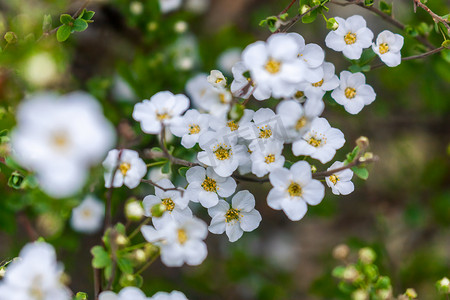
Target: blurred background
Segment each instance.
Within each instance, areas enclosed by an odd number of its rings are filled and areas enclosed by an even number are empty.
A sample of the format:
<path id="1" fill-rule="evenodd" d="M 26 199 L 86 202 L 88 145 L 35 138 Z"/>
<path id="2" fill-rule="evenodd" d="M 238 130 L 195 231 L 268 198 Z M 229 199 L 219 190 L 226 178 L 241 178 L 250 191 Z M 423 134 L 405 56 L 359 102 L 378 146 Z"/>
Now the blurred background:
<path id="1" fill-rule="evenodd" d="M 450 50 L 423 59 L 404 62 L 396 68 L 383 67 L 366 73 L 367 81 L 377 92 L 377 100 L 356 116 L 348 114 L 327 95 L 324 115 L 332 126 L 343 130 L 347 142 L 334 159 L 343 161 L 360 135 L 369 137 L 371 150 L 380 160 L 370 167 L 370 175 L 367 181 L 354 177 L 355 192 L 347 196 L 334 196 L 328 188 L 323 203 L 310 208 L 305 218 L 298 222 L 290 222 L 282 212 L 269 209 L 265 200 L 271 184 L 239 183 L 238 188 L 253 192 L 264 221 L 258 229 L 232 244 L 224 236 L 208 235 L 209 256 L 199 267 L 166 268 L 158 259 L 144 274 L 144 290 L 149 296 L 159 290 L 181 290 L 191 299 L 350 299 L 338 287 L 338 280 L 331 275 L 333 268 L 341 263 L 331 255 L 335 246 L 344 243 L 352 249 L 353 261 L 359 248 L 369 246 L 376 250 L 379 272 L 391 278 L 394 296 L 403 293 L 406 288 L 415 288 L 421 299 L 438 299 L 434 282 L 450 274 Z M 231 78 L 230 70 L 244 48 L 255 40 L 265 40 L 270 34 L 269 30 L 258 25 L 260 21 L 283 10 L 291 0 L 185 0 L 180 9 L 162 15 L 157 0 L 92 0 L 87 8 L 96 12 L 93 22 L 85 32 L 73 34 L 66 42 L 59 43 L 54 36 L 42 37 L 44 16 L 49 14 L 54 28 L 59 26 L 59 14 L 72 14 L 85 2 L 64 0 L 0 0 L 0 37 L 11 30 L 17 37 L 16 43 L 1 42 L 0 65 L 0 155 L 3 163 L 8 156 L 7 132 L 14 126 L 14 112 L 17 105 L 27 94 L 42 90 L 55 90 L 63 93 L 80 89 L 90 92 L 102 103 L 106 115 L 117 127 L 121 146 L 138 150 L 145 158 L 145 150 L 158 145 L 155 137 L 143 134 L 131 115 L 134 104 L 161 90 L 184 93 L 186 81 L 198 73 L 218 69 Z M 78 196 L 61 200 L 52 199 L 36 189 L 14 189 L 7 184 L 13 169 L 0 165 L 0 257 L 5 260 L 14 257 L 28 240 L 30 226 L 57 248 L 58 255 L 71 279 L 70 287 L 74 291 L 93 292 L 90 248 L 100 242 L 101 234 L 81 235 L 72 230 L 68 222 L 72 208 L 80 202 L 85 194 L 94 194 L 102 200 L 105 196 L 101 167 L 92 169 L 90 181 Z M 431 17 L 421 9 L 414 14 L 412 0 L 395 0 L 392 14 L 403 23 L 429 34 L 429 40 L 438 47 L 443 38 L 433 30 Z M 326 52 L 326 60 L 335 64 L 337 74 L 351 65 L 342 55 L 325 47 L 324 39 L 328 31 L 319 16 L 313 24 L 297 23 L 291 30 L 304 36 L 307 43 L 318 43 Z M 386 29 L 406 35 L 365 9 L 353 5 L 344 7 L 329 4 L 328 17 L 362 14 L 375 35 Z M 113 198 L 116 222 L 124 222 L 123 205 L 131 196 L 140 199 L 152 192 L 152 188 L 141 184 L 138 189 L 116 188 Z M 412 37 L 406 36 L 402 56 L 420 54 L 424 48 Z M 431 9 L 442 16 L 449 12 L 450 3 L 444 0 L 428 2 Z M 168 175 L 152 169 L 151 178 L 170 176 L 181 185 L 184 180 L 173 167 Z M 248 107 L 274 107 L 275 101 L 259 102 L 252 100 Z M 292 17 L 298 13 L 298 2 L 288 11 Z M 181 157 L 189 154 L 177 146 L 175 154 Z M 199 209 L 195 214 L 209 221 L 205 211 Z M 172 138 L 171 144 L 179 145 L 179 139 Z"/>

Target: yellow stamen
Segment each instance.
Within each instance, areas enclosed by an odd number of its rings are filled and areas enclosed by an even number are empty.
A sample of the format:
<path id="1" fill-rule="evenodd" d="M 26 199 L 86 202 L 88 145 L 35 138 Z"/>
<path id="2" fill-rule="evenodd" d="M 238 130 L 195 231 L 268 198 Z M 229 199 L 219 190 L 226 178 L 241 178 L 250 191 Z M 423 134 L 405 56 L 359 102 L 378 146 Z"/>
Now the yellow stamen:
<path id="1" fill-rule="evenodd" d="M 159 121 L 163 121 L 164 120 L 169 119 L 169 115 L 166 113 L 157 113 L 156 116 Z"/>
<path id="2" fill-rule="evenodd" d="M 196 124 L 193 124 L 189 125 L 189 135 L 196 134 L 198 134 L 200 131 L 200 126 Z"/>
<path id="3" fill-rule="evenodd" d="M 339 179 L 336 175 L 332 174 L 334 175 L 329 176 L 329 179 L 335 186 L 336 184 L 339 180 Z"/>
<path id="4" fill-rule="evenodd" d="M 127 176 L 126 175 L 128 171 L 131 167 L 131 165 L 130 164 L 126 162 L 122 162 L 119 167 L 119 169 L 123 176 Z"/>
<path id="5" fill-rule="evenodd" d="M 258 127 L 260 130 L 259 138 L 261 138 L 266 139 L 271 137 L 272 135 L 272 130 L 270 128 L 266 128 L 269 126 L 265 125 L 267 126 L 263 126 L 262 128 Z"/>
<path id="6" fill-rule="evenodd" d="M 67 147 L 68 145 L 68 140 L 63 132 L 56 132 L 52 137 L 52 142 L 55 147 L 59 149 L 63 149 Z"/>
<path id="7" fill-rule="evenodd" d="M 301 129 L 306 125 L 307 121 L 308 120 L 304 117 L 301 117 L 297 122 L 295 126 L 295 128 L 297 131 Z"/>
<path id="8" fill-rule="evenodd" d="M 319 139 L 314 138 L 316 137 L 311 137 L 308 142 L 311 145 L 315 147 L 319 147 L 321 145 L 322 141 Z"/>
<path id="9" fill-rule="evenodd" d="M 356 95 L 356 89 L 349 87 L 348 86 L 345 90 L 345 94 L 346 98 L 351 99 L 353 99 Z"/>
<path id="10" fill-rule="evenodd" d="M 388 52 L 389 50 L 389 45 L 387 43 L 383 43 L 379 45 L 379 50 L 380 54 L 384 54 Z"/>
<path id="11" fill-rule="evenodd" d="M 226 221 L 227 223 L 235 220 L 238 221 L 240 217 L 240 210 L 234 209 L 235 208 L 230 208 L 225 215 Z"/>
<path id="12" fill-rule="evenodd" d="M 349 45 L 354 44 L 356 41 L 356 34 L 351 32 L 349 32 L 345 35 L 344 39 L 346 44 Z"/>
<path id="13" fill-rule="evenodd" d="M 321 87 L 323 85 L 324 81 L 324 79 L 323 79 L 320 81 L 312 84 L 313 87 Z"/>
<path id="14" fill-rule="evenodd" d="M 269 73 L 274 74 L 278 73 L 280 71 L 281 63 L 281 62 L 273 60 L 274 59 L 269 59 L 266 64 L 265 67 L 265 68 Z"/>
<path id="15" fill-rule="evenodd" d="M 275 160 L 275 155 L 273 154 L 269 154 L 269 155 L 265 157 L 265 163 L 268 164 L 273 163 Z"/>
<path id="16" fill-rule="evenodd" d="M 293 182 L 292 181 L 288 188 L 288 192 L 291 197 L 300 197 L 302 194 L 302 190 L 301 186 L 297 183 Z"/>
<path id="17" fill-rule="evenodd" d="M 294 97 L 298 99 L 303 97 L 304 96 L 304 92 L 300 91 L 297 91 L 294 96 Z"/>
<path id="18" fill-rule="evenodd" d="M 183 245 L 188 239 L 188 237 L 186 231 L 183 229 L 178 229 L 178 239 L 179 243 Z"/>
<path id="19" fill-rule="evenodd" d="M 219 99 L 222 104 L 226 104 L 227 102 L 225 95 L 226 94 L 221 93 L 220 95 L 219 93 Z"/>
<path id="20" fill-rule="evenodd" d="M 166 199 L 162 199 L 162 203 L 166 208 L 166 210 L 171 212 L 175 208 L 175 204 L 171 198 L 164 198 Z"/>
<path id="21" fill-rule="evenodd" d="M 224 80 L 223 79 L 223 78 L 217 78 L 215 81 L 215 83 L 219 83 Z"/>
<path id="22" fill-rule="evenodd" d="M 217 190 L 217 185 L 216 180 L 213 179 L 207 176 L 206 177 L 202 184 L 201 185 L 204 190 L 210 192 L 216 192 Z"/>
<path id="23" fill-rule="evenodd" d="M 229 159 L 232 154 L 232 152 L 230 148 L 226 148 L 226 145 L 222 144 L 220 145 L 219 145 L 217 149 L 213 151 L 213 152 L 218 160 L 224 160 Z"/>
<path id="24" fill-rule="evenodd" d="M 234 131 L 238 129 L 239 128 L 239 124 L 238 126 L 234 121 L 228 121 L 227 123 L 227 127 L 229 127 L 231 131 Z"/>

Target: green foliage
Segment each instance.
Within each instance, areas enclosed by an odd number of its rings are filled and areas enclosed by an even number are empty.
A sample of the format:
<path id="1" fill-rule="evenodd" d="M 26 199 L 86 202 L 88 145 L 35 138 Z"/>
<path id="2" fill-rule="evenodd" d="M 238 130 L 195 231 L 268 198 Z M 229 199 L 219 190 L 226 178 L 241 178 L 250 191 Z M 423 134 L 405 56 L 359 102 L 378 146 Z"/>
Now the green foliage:
<path id="1" fill-rule="evenodd" d="M 73 32 L 81 32 L 85 31 L 88 27 L 88 23 L 94 22 L 90 19 L 92 19 L 95 13 L 95 12 L 84 9 L 76 19 L 71 16 L 67 14 L 62 14 L 60 17 L 60 21 L 62 24 L 57 31 L 57 39 L 59 42 L 63 42 L 67 40 Z"/>

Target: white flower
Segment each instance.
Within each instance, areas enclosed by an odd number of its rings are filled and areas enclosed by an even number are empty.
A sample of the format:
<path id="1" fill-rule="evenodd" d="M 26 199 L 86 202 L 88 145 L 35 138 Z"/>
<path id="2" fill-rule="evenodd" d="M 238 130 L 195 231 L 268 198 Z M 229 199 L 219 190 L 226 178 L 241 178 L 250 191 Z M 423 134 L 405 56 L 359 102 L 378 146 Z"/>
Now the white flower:
<path id="1" fill-rule="evenodd" d="M 182 192 L 178 190 L 169 190 L 165 191 L 155 186 L 155 195 L 149 195 L 144 198 L 143 201 L 145 216 L 152 217 L 152 207 L 158 204 L 164 204 L 166 212 L 160 217 L 153 217 L 152 221 L 154 225 L 158 228 L 162 226 L 162 224 L 169 222 L 173 219 L 177 219 L 185 217 L 191 217 L 192 213 L 188 206 L 189 199 L 180 193 Z M 163 179 L 155 183 L 163 188 L 169 189 L 173 189 L 175 187 L 169 179 Z"/>
<path id="2" fill-rule="evenodd" d="M 395 34 L 387 30 L 384 30 L 377 36 L 376 43 L 372 44 L 372 48 L 373 50 L 387 66 L 392 67 L 398 66 L 401 62 L 401 55 L 400 51 L 403 46 L 404 40 L 403 36 L 399 35 L 400 34 Z"/>
<path id="3" fill-rule="evenodd" d="M 101 227 L 104 216 L 105 210 L 105 204 L 93 196 L 87 196 L 81 203 L 80 205 L 74 208 L 72 212 L 71 225 L 74 230 L 81 232 L 92 233 L 98 231 Z"/>
<path id="4" fill-rule="evenodd" d="M 176 10 L 181 6 L 182 2 L 182 0 L 159 0 L 159 2 L 160 8 L 162 13 L 167 13 Z"/>
<path id="5" fill-rule="evenodd" d="M 147 169 L 145 162 L 140 158 L 138 153 L 133 150 L 124 149 L 120 150 L 114 149 L 109 151 L 107 156 L 103 163 L 105 170 L 104 179 L 106 188 L 115 187 L 119 187 L 124 184 L 131 189 L 132 189 L 138 186 L 142 178 L 146 175 Z M 114 178 L 112 178 L 114 170 L 115 172 Z"/>
<path id="6" fill-rule="evenodd" d="M 34 242 L 26 245 L 21 251 L 18 259 L 9 264 L 5 275 L 3 279 L 0 283 L 0 300 L 48 300 L 52 299 L 63 300 L 68 300 L 72 299 L 70 291 L 61 283 L 61 277 L 63 273 L 63 268 L 61 264 L 57 263 L 54 248 L 49 244 L 41 242 Z"/>
<path id="7" fill-rule="evenodd" d="M 186 5 L 186 10 L 197 14 L 201 14 L 205 12 L 208 8 L 210 3 L 210 0 L 187 0 Z"/>
<path id="8" fill-rule="evenodd" d="M 226 232 L 230 242 L 236 242 L 243 234 L 243 232 L 250 232 L 256 229 L 259 225 L 262 219 L 260 213 L 255 208 L 255 198 L 248 190 L 237 192 L 232 199 L 231 207 L 228 202 L 221 200 L 219 201 L 218 205 L 208 209 L 208 213 L 212 218 L 210 226 L 208 227 L 209 231 L 215 234 L 221 234 Z"/>
<path id="9" fill-rule="evenodd" d="M 230 104 L 232 99 L 232 95 L 228 90 L 215 88 L 208 82 L 206 74 L 198 74 L 187 82 L 186 86 L 186 90 L 189 96 L 191 97 L 193 105 L 198 108 L 209 113 L 214 116 L 219 117 L 223 117 L 227 113 L 230 108 Z"/>
<path id="10" fill-rule="evenodd" d="M 208 232 L 206 223 L 198 218 L 182 218 L 165 223 L 164 223 L 162 227 L 156 229 L 152 226 L 144 226 L 140 229 L 144 237 L 148 242 L 157 244 L 161 249 L 161 260 L 166 266 L 173 267 L 177 267 L 182 266 L 184 262 L 189 265 L 198 265 L 203 262 L 207 255 L 207 249 L 206 245 L 203 241 L 206 237 Z"/>
<path id="11" fill-rule="evenodd" d="M 318 180 L 312 179 L 311 168 L 307 162 L 303 161 L 299 161 L 291 166 L 291 169 L 282 168 L 272 171 L 268 176 L 273 187 L 268 195 L 267 201 L 269 206 L 276 210 L 283 210 L 289 219 L 293 221 L 297 221 L 303 218 L 307 210 L 307 204 L 312 205 L 317 205 L 322 201 L 325 191 L 325 187 Z"/>
<path id="12" fill-rule="evenodd" d="M 269 98 L 271 94 L 271 90 L 266 88 L 262 85 L 255 85 L 251 78 L 243 75 L 247 72 L 249 72 L 249 68 L 241 61 L 239 61 L 232 67 L 232 71 L 234 79 L 231 84 L 230 87 L 231 92 L 237 97 L 248 99 L 253 93 L 254 98 L 258 100 L 264 100 Z"/>
<path id="13" fill-rule="evenodd" d="M 181 292 L 177 291 L 172 291 L 171 293 L 163 292 L 158 292 L 150 298 L 148 299 L 151 300 L 188 300 L 185 295 Z"/>
<path id="14" fill-rule="evenodd" d="M 132 115 L 135 120 L 141 123 L 142 130 L 146 133 L 153 134 L 157 134 L 161 132 L 161 124 L 168 125 L 170 126 L 173 118 L 181 115 L 189 106 L 189 100 L 185 95 L 179 94 L 175 95 L 168 91 L 163 91 L 157 93 L 150 98 L 150 100 L 144 100 L 141 102 L 136 104 Z"/>
<path id="15" fill-rule="evenodd" d="M 304 135 L 302 139 L 293 143 L 292 148 L 293 154 L 297 156 L 304 155 L 308 155 L 313 158 L 318 159 L 321 163 L 325 163 L 329 161 L 334 157 L 336 150 L 344 146 L 345 140 L 343 133 L 338 129 L 331 127 L 325 118 L 316 118 L 312 123 L 309 131 Z"/>
<path id="16" fill-rule="evenodd" d="M 209 114 L 201 114 L 195 109 L 187 110 L 183 117 L 174 118 L 171 125 L 170 130 L 174 135 L 182 138 L 181 145 L 186 148 L 191 148 L 197 143 L 199 138 L 202 134 L 208 130 L 209 126 Z"/>
<path id="17" fill-rule="evenodd" d="M 219 201 L 219 197 L 229 197 L 235 192 L 236 186 L 235 180 L 231 177 L 225 178 L 217 175 L 211 167 L 205 168 L 198 166 L 196 166 L 189 169 L 186 173 L 186 178 L 189 184 L 185 191 L 189 194 L 189 199 L 194 202 L 199 202 L 203 207 L 208 208 L 216 205 Z"/>
<path id="18" fill-rule="evenodd" d="M 276 109 L 278 115 L 282 122 L 286 142 L 292 142 L 301 139 L 305 133 L 309 130 L 312 121 L 318 117 L 323 111 L 324 107 L 324 103 L 322 100 L 312 99 L 308 99 L 303 106 L 295 100 L 285 100 L 279 103 Z"/>
<path id="19" fill-rule="evenodd" d="M 223 74 L 220 71 L 216 70 L 212 70 L 207 78 L 207 81 L 214 87 L 221 89 L 226 87 L 227 81 Z"/>
<path id="20" fill-rule="evenodd" d="M 321 99 L 325 95 L 326 91 L 330 91 L 334 89 L 339 86 L 339 78 L 335 74 L 335 68 L 333 64 L 328 62 L 324 62 L 322 66 L 323 70 L 323 77 L 316 82 L 311 83 L 309 82 L 304 82 L 299 85 L 299 87 L 304 93 L 307 98 L 316 99 Z"/>
<path id="21" fill-rule="evenodd" d="M 330 32 L 326 37 L 325 42 L 328 47 L 336 51 L 340 52 L 342 51 L 345 56 L 350 59 L 360 59 L 363 49 L 371 46 L 373 37 L 372 31 L 366 27 L 366 22 L 362 16 L 354 15 L 345 20 L 339 17 L 335 17 L 335 19 L 339 25 L 338 29 Z"/>
<path id="22" fill-rule="evenodd" d="M 204 151 L 198 153 L 197 159 L 202 163 L 208 166 L 211 166 L 218 175 L 224 177 L 228 177 L 237 169 L 239 165 L 244 163 L 248 157 L 248 153 L 245 146 L 236 144 L 237 136 L 234 134 L 224 135 L 224 131 L 216 132 L 211 132 L 211 131 L 202 135 L 199 141 L 199 145 Z"/>
<path id="23" fill-rule="evenodd" d="M 99 296 L 99 300 L 148 300 L 148 299 L 142 291 L 136 287 L 125 287 L 117 294 L 111 291 L 103 291 Z"/>
<path id="24" fill-rule="evenodd" d="M 338 195 L 342 194 L 343 195 L 347 195 L 354 191 L 354 185 L 351 181 L 353 175 L 353 171 L 349 169 L 346 169 L 335 173 L 325 178 L 327 184 L 332 190 L 333 194 Z M 327 170 L 331 170 L 340 168 L 344 166 L 344 162 L 335 161 Z"/>
<path id="25" fill-rule="evenodd" d="M 95 99 L 89 95 L 81 92 L 76 92 L 58 97 L 56 94 L 46 93 L 35 95 L 21 103 L 18 108 L 16 117 L 17 121 L 17 126 L 12 134 L 11 143 L 13 154 L 16 160 L 25 167 L 31 169 L 37 173 L 37 177 L 41 187 L 48 195 L 55 197 L 64 197 L 72 195 L 81 189 L 87 176 L 89 167 L 99 162 L 113 145 L 115 138 L 114 130 L 112 126 L 103 115 L 101 107 Z"/>
<path id="26" fill-rule="evenodd" d="M 265 145 L 251 144 L 250 149 L 252 152 L 250 156 L 252 164 L 252 168 L 251 169 L 252 173 L 259 177 L 262 177 L 268 173 L 278 168 L 282 168 L 286 159 L 282 156 L 283 144 L 279 141 L 274 141 L 263 144 Z"/>
<path id="27" fill-rule="evenodd" d="M 348 71 L 342 71 L 340 75 L 340 84 L 338 88 L 333 91 L 331 95 L 335 100 L 339 104 L 344 106 L 345 110 L 351 114 L 356 114 L 360 112 L 365 105 L 369 105 L 375 100 L 376 96 L 375 92 L 371 86 L 365 83 L 365 76 L 360 72 L 356 73 L 352 73 Z"/>
<path id="28" fill-rule="evenodd" d="M 242 56 L 244 64 L 249 68 L 251 77 L 264 95 L 271 95 L 277 98 L 290 95 L 295 89 L 296 84 L 304 80 L 307 75 L 302 72 L 303 65 L 298 56 L 299 51 L 297 42 L 293 37 L 283 33 L 271 35 L 267 42 L 259 41 L 247 46 L 243 52 Z"/>
<path id="29" fill-rule="evenodd" d="M 254 144 L 258 144 L 262 147 L 264 143 L 276 140 L 282 141 L 285 137 L 282 126 L 282 121 L 279 116 L 275 114 L 273 110 L 269 108 L 261 108 L 253 114 L 253 123 L 249 123 L 245 126 L 239 129 L 239 134 L 242 138 L 253 141 L 250 145 Z"/>
<path id="30" fill-rule="evenodd" d="M 231 74 L 232 72 L 232 68 L 235 64 L 241 60 L 241 56 L 242 50 L 239 48 L 230 48 L 221 53 L 219 57 L 218 56 L 217 64 L 222 71 L 227 74 Z"/>

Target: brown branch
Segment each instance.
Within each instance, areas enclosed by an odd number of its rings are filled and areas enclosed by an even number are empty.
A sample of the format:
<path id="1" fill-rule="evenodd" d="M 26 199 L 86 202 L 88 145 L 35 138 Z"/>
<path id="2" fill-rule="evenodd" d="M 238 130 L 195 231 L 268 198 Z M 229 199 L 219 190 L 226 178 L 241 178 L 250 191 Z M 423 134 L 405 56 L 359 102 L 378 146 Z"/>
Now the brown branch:
<path id="1" fill-rule="evenodd" d="M 278 15 L 279 16 L 285 13 L 291 8 L 293 4 L 297 2 L 297 0 L 292 0 L 290 4 L 281 11 Z"/>
<path id="2" fill-rule="evenodd" d="M 153 181 L 148 179 L 141 179 L 141 182 L 150 184 L 164 191 L 176 191 L 180 192 L 181 196 L 183 196 L 184 192 L 184 190 L 176 187 L 172 188 L 165 188 L 161 186 Z"/>
<path id="3" fill-rule="evenodd" d="M 426 5 L 419 0 L 413 0 L 414 2 L 414 7 L 418 6 L 425 10 L 433 19 L 434 22 L 437 23 L 442 23 L 447 29 L 449 36 L 450 34 L 450 27 L 449 22 L 435 13 Z"/>
<path id="4" fill-rule="evenodd" d="M 101 278 L 101 269 L 93 268 L 94 274 L 94 286 L 95 300 L 97 300 L 99 299 L 99 295 L 102 291 Z"/>
<path id="5" fill-rule="evenodd" d="M 434 49 L 424 53 L 412 56 L 404 57 L 403 56 L 402 61 L 406 61 L 411 60 L 424 58 L 431 55 L 439 52 L 447 48 L 443 47 L 442 45 L 441 47 Z M 379 63 L 371 67 L 371 70 L 378 69 L 378 68 L 386 66 L 387 65 L 383 63 Z"/>
<path id="6" fill-rule="evenodd" d="M 278 29 L 275 33 L 282 32 L 286 32 L 297 22 L 306 15 L 316 9 L 322 5 L 317 5 L 313 7 L 312 7 L 303 13 L 301 14 L 299 14 L 283 25 L 285 25 L 286 26 L 282 29 Z"/>
<path id="7" fill-rule="evenodd" d="M 378 160 L 378 157 L 374 156 L 373 158 L 367 159 L 360 157 L 356 159 L 350 163 L 342 167 L 330 170 L 319 172 L 313 173 L 312 176 L 314 178 L 322 178 L 330 176 L 334 174 L 353 167 L 361 165 L 361 164 L 370 163 Z"/>
<path id="8" fill-rule="evenodd" d="M 25 212 L 21 211 L 18 214 L 17 219 L 19 223 L 23 226 L 28 236 L 31 241 L 35 241 L 39 238 L 39 234 L 38 233 L 34 228 L 31 223 L 31 222 Z"/>
<path id="9" fill-rule="evenodd" d="M 189 167 L 197 166 L 201 166 L 201 164 L 187 161 L 182 159 L 180 159 L 171 155 L 165 145 L 165 125 L 161 123 L 160 143 L 160 145 L 165 157 L 169 159 L 173 164 L 186 166 Z"/>

